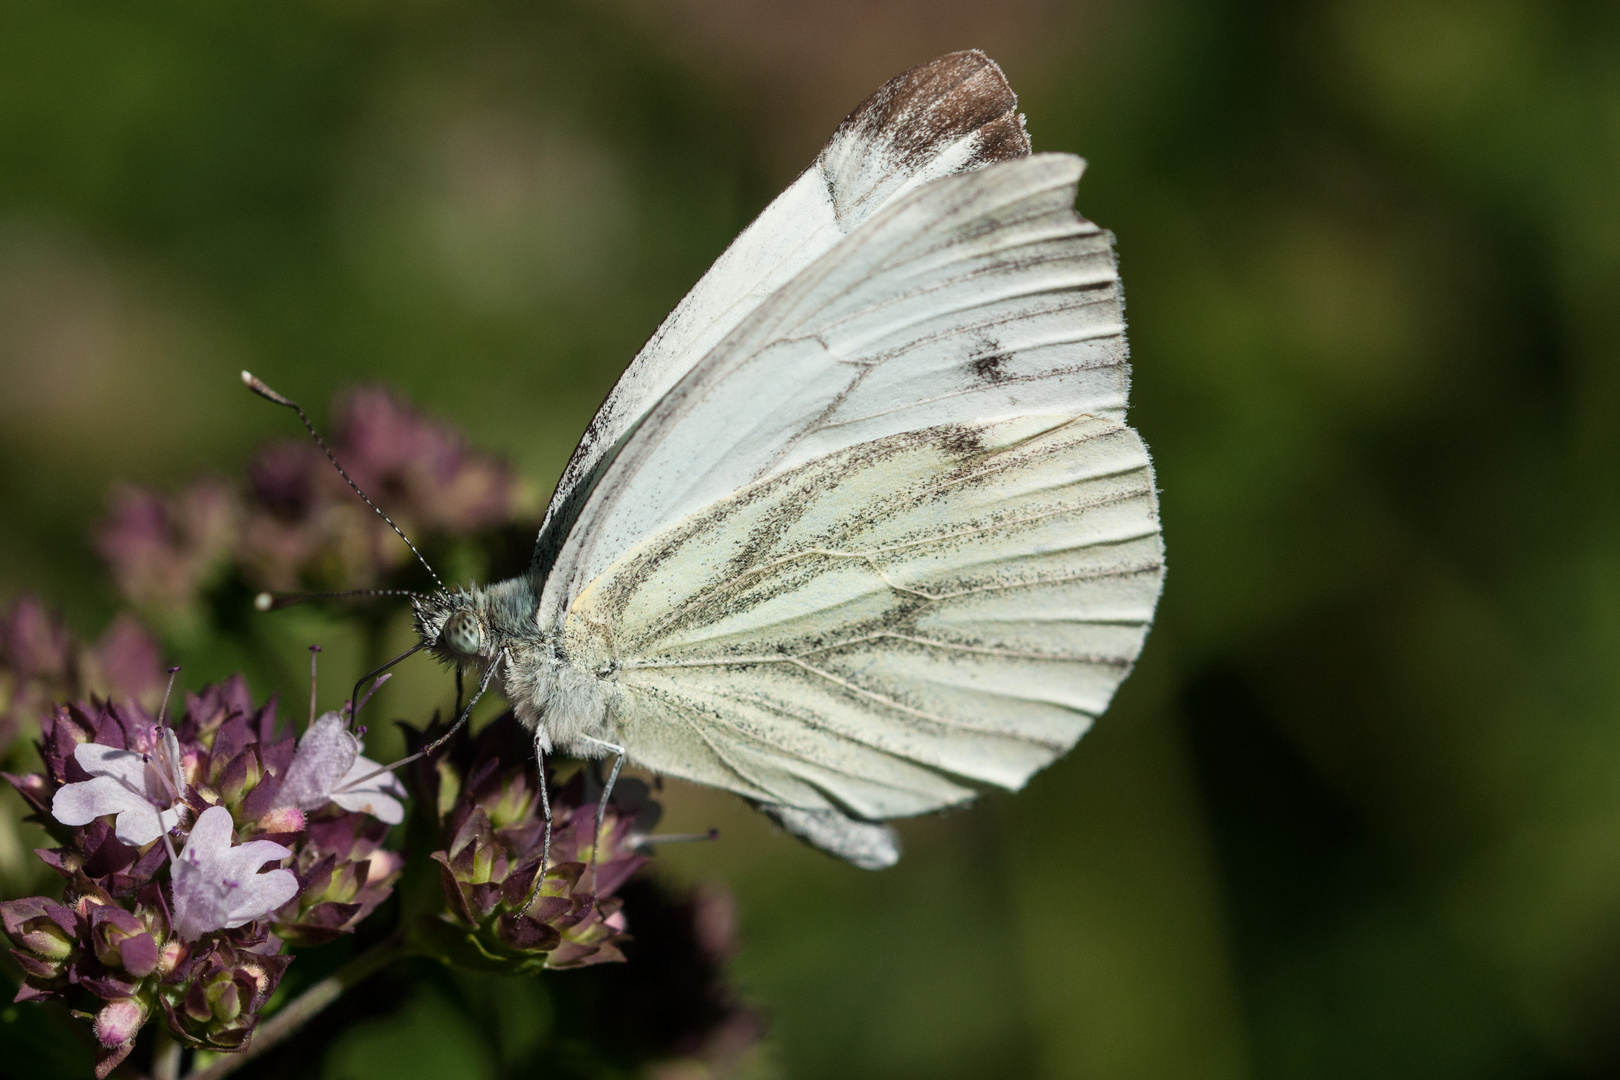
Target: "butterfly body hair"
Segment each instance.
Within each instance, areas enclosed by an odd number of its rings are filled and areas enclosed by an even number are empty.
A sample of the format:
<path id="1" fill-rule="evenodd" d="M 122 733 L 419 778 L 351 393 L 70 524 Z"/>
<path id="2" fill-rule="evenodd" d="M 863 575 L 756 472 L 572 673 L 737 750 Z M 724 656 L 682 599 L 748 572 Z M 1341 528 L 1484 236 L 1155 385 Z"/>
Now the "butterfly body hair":
<path id="1" fill-rule="evenodd" d="M 414 604 L 416 629 L 423 643 L 444 663 L 474 668 L 481 678 L 497 665 L 493 678 L 520 721 L 535 734 L 538 745 L 546 753 L 557 747 L 575 756 L 600 757 L 600 742 L 611 741 L 607 686 L 598 674 L 580 669 L 561 650 L 555 636 L 540 629 L 537 618 L 538 603 L 528 577 L 519 577 L 485 587 L 477 586 L 419 597 Z"/>

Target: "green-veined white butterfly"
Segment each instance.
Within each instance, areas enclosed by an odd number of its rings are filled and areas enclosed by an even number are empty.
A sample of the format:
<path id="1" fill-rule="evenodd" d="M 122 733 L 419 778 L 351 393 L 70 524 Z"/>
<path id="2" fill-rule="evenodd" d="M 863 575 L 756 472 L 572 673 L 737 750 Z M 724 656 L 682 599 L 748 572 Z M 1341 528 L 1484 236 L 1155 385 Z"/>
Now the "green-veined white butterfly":
<path id="1" fill-rule="evenodd" d="M 1072 209 L 1083 162 L 1069 154 L 1032 155 L 1015 98 L 997 65 L 977 51 L 952 54 L 894 78 L 848 116 L 813 164 L 745 230 L 669 316 L 630 365 L 586 431 L 551 499 L 529 572 L 509 581 L 416 599 L 421 645 L 501 689 L 544 752 L 624 759 L 656 772 L 738 792 L 803 839 L 866 868 L 893 864 L 899 846 L 884 820 L 953 807 L 989 787 L 1014 789 L 1070 748 L 1107 704 L 1139 653 L 1162 586 L 1163 555 L 1152 466 L 1140 437 L 1124 423 L 1129 377 L 1121 294 L 1110 236 Z"/>

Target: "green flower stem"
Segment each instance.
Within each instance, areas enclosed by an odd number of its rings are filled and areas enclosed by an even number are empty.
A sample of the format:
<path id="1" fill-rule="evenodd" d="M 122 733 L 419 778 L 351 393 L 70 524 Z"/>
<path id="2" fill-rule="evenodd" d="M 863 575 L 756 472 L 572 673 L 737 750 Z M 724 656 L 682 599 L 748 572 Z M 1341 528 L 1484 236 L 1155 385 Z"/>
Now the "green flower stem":
<path id="1" fill-rule="evenodd" d="M 152 1080 L 180 1080 L 182 1045 L 172 1037 L 161 1021 L 155 1028 L 156 1042 Z"/>
<path id="2" fill-rule="evenodd" d="M 408 952 L 402 933 L 396 933 L 350 961 L 330 976 L 315 984 L 260 1025 L 248 1047 L 239 1053 L 221 1055 L 204 1069 L 191 1073 L 188 1080 L 217 1080 L 232 1073 L 296 1032 L 307 1022 L 338 999 L 346 990 L 363 981 L 380 969 Z"/>

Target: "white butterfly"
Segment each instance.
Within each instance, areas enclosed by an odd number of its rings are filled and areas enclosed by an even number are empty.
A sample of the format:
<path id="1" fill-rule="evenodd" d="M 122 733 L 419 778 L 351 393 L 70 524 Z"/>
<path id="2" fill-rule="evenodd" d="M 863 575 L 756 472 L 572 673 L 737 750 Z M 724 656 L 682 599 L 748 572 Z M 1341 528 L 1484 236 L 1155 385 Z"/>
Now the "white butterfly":
<path id="1" fill-rule="evenodd" d="M 535 735 L 537 749 L 598 758 L 612 752 L 652 771 L 735 791 L 801 837 L 864 868 L 893 864 L 899 847 L 884 821 L 963 803 L 990 786 L 1013 789 L 1069 749 L 1104 708 L 1137 657 L 1162 587 L 1163 557 L 1152 466 L 1140 437 L 1123 423 L 1129 382 L 1122 301 L 1110 236 L 1072 210 L 1083 161 L 1068 154 L 1031 155 L 1014 96 L 998 67 L 980 52 L 959 52 L 896 77 L 850 114 L 811 167 L 746 229 L 652 336 L 596 415 L 557 486 L 526 576 L 415 602 L 422 644 L 499 687 Z"/>

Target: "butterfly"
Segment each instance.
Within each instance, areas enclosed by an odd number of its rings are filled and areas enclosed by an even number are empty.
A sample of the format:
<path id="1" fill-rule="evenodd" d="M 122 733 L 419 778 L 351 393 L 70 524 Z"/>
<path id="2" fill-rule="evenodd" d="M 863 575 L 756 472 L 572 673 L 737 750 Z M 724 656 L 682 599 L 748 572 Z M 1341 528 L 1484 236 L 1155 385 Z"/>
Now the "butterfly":
<path id="1" fill-rule="evenodd" d="M 807 842 L 867 869 L 892 865 L 900 848 L 886 821 L 957 806 L 992 788 L 1015 789 L 1070 748 L 1107 705 L 1138 655 L 1161 593 L 1164 559 L 1153 469 L 1144 442 L 1125 422 L 1129 377 L 1122 296 L 1110 235 L 1073 211 L 1083 160 L 1069 154 L 1032 154 L 1015 97 L 998 66 L 980 51 L 951 54 L 893 78 L 846 117 L 812 165 L 743 231 L 647 341 L 589 425 L 551 499 L 528 572 L 511 580 L 413 599 L 418 646 L 496 686 L 534 736 L 536 752 L 628 761 L 653 772 L 735 792 Z"/>

